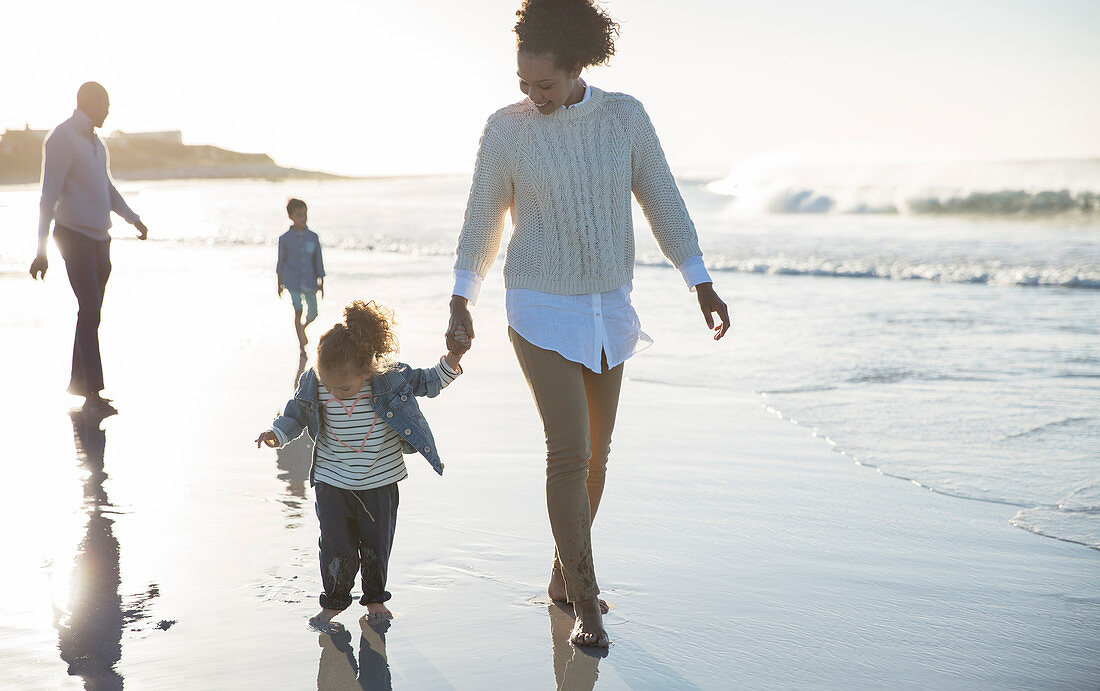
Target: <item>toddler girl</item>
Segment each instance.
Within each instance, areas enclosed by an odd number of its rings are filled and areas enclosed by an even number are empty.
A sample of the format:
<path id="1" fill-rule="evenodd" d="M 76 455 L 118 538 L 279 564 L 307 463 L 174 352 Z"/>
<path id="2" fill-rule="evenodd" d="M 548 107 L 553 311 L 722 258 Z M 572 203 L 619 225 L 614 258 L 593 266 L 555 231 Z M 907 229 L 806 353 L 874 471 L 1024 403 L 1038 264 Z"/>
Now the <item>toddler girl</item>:
<path id="1" fill-rule="evenodd" d="M 334 325 L 319 341 L 316 365 L 302 374 L 295 394 L 279 417 L 254 441 L 280 448 L 306 431 L 315 443 L 309 481 L 315 486 L 316 510 L 320 525 L 320 566 L 324 592 L 320 596 L 321 611 L 309 620 L 310 627 L 328 634 L 343 628 L 331 619 L 352 604 L 351 591 L 357 571 L 361 571 L 363 593 L 360 602 L 367 607 L 368 621 L 393 618 L 385 604 L 392 595 L 386 591 L 387 567 L 395 529 L 399 481 L 407 477 L 403 453 L 421 453 L 441 476 L 443 469 L 431 432 L 415 400 L 417 396 L 434 397 L 462 372 L 458 362 L 469 347 L 469 339 L 448 339 L 449 350 L 435 367 L 418 370 L 393 360 L 398 348 L 392 311 L 380 305 L 357 300 L 345 307 L 344 322 Z"/>

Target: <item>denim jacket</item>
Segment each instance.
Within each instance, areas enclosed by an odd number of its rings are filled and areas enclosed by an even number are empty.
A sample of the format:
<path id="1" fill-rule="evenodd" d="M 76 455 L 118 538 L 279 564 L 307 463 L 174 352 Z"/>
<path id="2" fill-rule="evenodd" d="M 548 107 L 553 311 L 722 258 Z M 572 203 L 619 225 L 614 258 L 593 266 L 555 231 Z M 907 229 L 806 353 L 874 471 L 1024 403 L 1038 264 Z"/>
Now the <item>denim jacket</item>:
<path id="1" fill-rule="evenodd" d="M 429 425 L 420 410 L 415 398 L 419 396 L 436 397 L 443 387 L 439 375 L 434 369 L 415 369 L 404 363 L 400 363 L 393 369 L 372 377 L 371 381 L 372 391 L 371 402 L 376 414 L 400 436 L 403 453 L 421 453 L 436 471 L 442 476 L 444 466 L 439 457 Z M 321 412 L 318 393 L 319 383 L 315 370 L 311 368 L 301 375 L 294 397 L 288 402 L 282 415 L 275 419 L 271 425 L 289 440 L 294 440 L 306 431 L 315 444 L 309 476 L 311 485 L 315 484 L 316 443 L 321 429 Z"/>

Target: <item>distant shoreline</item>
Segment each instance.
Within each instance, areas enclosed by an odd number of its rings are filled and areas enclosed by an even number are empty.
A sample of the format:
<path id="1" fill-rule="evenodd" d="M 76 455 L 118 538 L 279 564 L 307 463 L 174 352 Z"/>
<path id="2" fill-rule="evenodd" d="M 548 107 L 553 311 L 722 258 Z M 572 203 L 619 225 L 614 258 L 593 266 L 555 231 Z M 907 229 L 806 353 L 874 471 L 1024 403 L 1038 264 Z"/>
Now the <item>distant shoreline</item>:
<path id="1" fill-rule="evenodd" d="M 210 172 L 185 170 L 162 171 L 146 176 L 135 176 L 112 173 L 114 181 L 127 182 L 193 181 L 212 180 L 255 180 L 273 182 L 280 182 L 288 180 L 317 180 L 340 181 L 368 180 L 372 181 L 432 178 L 459 177 L 468 176 L 469 173 L 448 172 L 432 173 L 384 174 L 344 175 L 290 168 L 291 174 L 277 174 L 273 175 L 262 173 L 250 174 L 244 171 L 228 171 L 224 169 Z M 0 171 L 0 187 L 38 186 L 41 181 L 39 175 L 30 180 L 12 181 L 3 179 L 2 171 Z"/>
<path id="2" fill-rule="evenodd" d="M 112 172 L 112 178 L 117 181 L 134 182 L 152 182 L 166 180 L 264 180 L 272 181 L 297 180 L 345 180 L 362 179 L 358 176 L 346 176 L 314 171 L 287 168 L 285 169 L 252 172 L 227 169 L 204 171 L 196 171 L 183 169 L 152 171 L 135 174 L 122 174 Z M 41 180 L 39 175 L 13 179 L 0 170 L 0 186 L 37 185 Z"/>
<path id="3" fill-rule="evenodd" d="M 262 179 L 275 180 L 298 179 L 349 179 L 345 176 L 322 172 L 279 166 L 268 154 L 238 152 L 210 145 L 187 145 L 182 142 L 182 133 L 178 130 L 158 132 L 125 133 L 116 131 L 103 139 L 109 151 L 112 177 L 119 180 L 208 179 Z M 42 162 L 42 144 L 49 131 L 27 128 L 20 130 L 6 130 L 0 138 L 0 184 L 31 184 L 40 181 Z"/>

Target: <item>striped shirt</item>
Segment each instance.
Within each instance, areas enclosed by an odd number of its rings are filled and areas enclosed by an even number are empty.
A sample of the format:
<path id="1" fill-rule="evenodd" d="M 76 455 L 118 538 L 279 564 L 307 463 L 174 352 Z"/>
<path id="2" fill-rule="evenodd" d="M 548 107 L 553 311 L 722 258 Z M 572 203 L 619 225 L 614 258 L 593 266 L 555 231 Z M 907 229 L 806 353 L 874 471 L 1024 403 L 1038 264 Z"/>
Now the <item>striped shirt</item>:
<path id="1" fill-rule="evenodd" d="M 340 399 L 332 395 L 322 382 L 318 382 L 318 401 L 321 413 L 321 430 L 316 443 L 315 480 L 335 487 L 352 490 L 372 489 L 395 483 L 407 477 L 407 470 L 403 460 L 402 438 L 384 419 L 376 415 L 372 403 L 372 384 L 369 376 L 354 399 Z M 458 372 L 451 370 L 442 358 L 435 368 L 439 374 L 444 388 L 458 376 Z"/>

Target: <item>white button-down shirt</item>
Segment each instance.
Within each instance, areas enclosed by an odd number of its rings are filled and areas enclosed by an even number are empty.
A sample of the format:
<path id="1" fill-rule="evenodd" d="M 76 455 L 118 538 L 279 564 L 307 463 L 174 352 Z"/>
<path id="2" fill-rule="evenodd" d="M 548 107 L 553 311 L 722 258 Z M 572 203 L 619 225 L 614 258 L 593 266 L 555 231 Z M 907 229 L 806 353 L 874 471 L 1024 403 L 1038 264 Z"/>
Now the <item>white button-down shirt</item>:
<path id="1" fill-rule="evenodd" d="M 652 339 L 642 331 L 639 318 L 631 303 L 632 281 L 618 288 L 600 293 L 573 295 L 562 295 L 527 289 L 506 289 L 507 320 L 510 327 L 526 340 L 537 347 L 557 352 L 567 359 L 581 364 L 593 372 L 601 373 L 604 356 L 610 369 L 652 344 Z M 453 294 L 465 298 L 475 305 L 483 281 L 476 272 L 469 270 L 456 270 Z M 712 281 L 701 257 L 695 256 L 685 260 L 677 267 L 689 288 Z M 586 83 L 584 97 L 576 105 L 588 100 L 592 91 Z"/>

